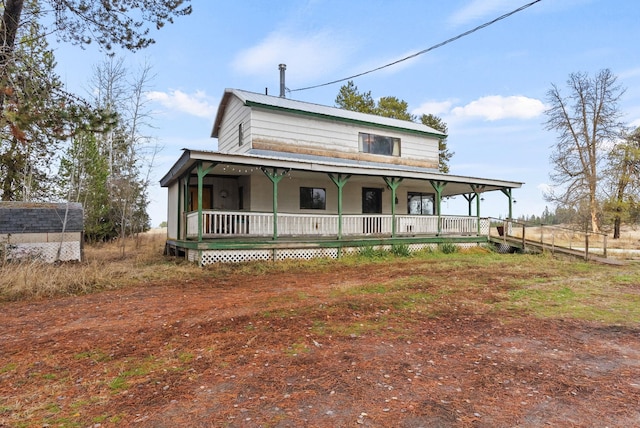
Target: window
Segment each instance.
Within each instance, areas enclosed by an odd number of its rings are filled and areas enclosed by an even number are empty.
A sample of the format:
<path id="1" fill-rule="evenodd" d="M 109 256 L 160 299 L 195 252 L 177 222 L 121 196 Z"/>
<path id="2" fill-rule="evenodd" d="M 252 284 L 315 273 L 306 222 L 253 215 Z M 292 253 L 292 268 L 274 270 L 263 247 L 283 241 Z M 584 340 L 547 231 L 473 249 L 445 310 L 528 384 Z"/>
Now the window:
<path id="1" fill-rule="evenodd" d="M 238 132 L 239 142 L 239 146 L 242 146 L 243 144 L 243 137 L 244 139 L 243 130 L 243 125 L 241 122 L 238 126 Z"/>
<path id="2" fill-rule="evenodd" d="M 400 138 L 391 137 L 365 133 L 359 133 L 359 150 L 364 153 L 369 153 L 390 156 L 400 156 Z"/>
<path id="3" fill-rule="evenodd" d="M 326 210 L 326 191 L 324 188 L 320 188 L 300 187 L 300 209 L 315 209 Z"/>
<path id="4" fill-rule="evenodd" d="M 407 196 L 408 202 L 408 214 L 413 215 L 434 215 L 434 195 L 425 193 L 415 192 L 408 192 Z"/>

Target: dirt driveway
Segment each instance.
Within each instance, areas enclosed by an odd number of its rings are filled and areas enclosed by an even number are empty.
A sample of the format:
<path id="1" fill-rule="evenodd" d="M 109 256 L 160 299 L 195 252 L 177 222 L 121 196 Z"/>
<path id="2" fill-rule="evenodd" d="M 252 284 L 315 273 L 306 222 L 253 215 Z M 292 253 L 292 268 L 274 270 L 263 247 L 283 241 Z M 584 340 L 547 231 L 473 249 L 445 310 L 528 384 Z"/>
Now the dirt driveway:
<path id="1" fill-rule="evenodd" d="M 19 426 L 260 427 L 433 427 L 444 426 L 511 427 L 567 426 L 622 427 L 640 426 L 640 329 L 559 319 L 543 320 L 496 305 L 514 285 L 490 266 L 437 272 L 427 264 L 416 266 L 408 262 L 363 269 L 356 266 L 298 273 L 274 272 L 261 275 L 230 274 L 205 280 L 155 284 L 82 296 L 0 305 L 0 426 Z M 380 284 L 403 284 L 402 290 L 389 292 Z M 469 286 L 451 288 L 452 282 Z"/>

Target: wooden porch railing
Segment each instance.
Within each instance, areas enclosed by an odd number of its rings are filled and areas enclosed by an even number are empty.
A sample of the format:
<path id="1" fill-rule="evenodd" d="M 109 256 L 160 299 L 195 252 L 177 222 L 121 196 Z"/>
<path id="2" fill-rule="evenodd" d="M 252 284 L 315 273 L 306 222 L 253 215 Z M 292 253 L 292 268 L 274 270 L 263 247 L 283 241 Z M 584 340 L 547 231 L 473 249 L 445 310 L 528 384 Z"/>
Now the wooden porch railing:
<path id="1" fill-rule="evenodd" d="M 202 233 L 204 238 L 232 237 L 236 236 L 255 237 L 273 237 L 273 213 L 234 211 L 224 211 L 204 210 L 202 214 Z M 395 215 L 397 236 L 428 235 L 468 235 L 489 235 L 489 219 L 481 218 L 478 224 L 478 217 L 454 216 L 433 216 Z M 338 235 L 339 219 L 338 215 L 298 213 L 278 213 L 278 236 L 322 236 L 329 237 Z M 391 235 L 393 230 L 393 216 L 384 214 L 344 214 L 342 218 L 342 236 Z M 194 211 L 186 214 L 187 238 L 198 238 L 198 213 Z"/>
<path id="2" fill-rule="evenodd" d="M 572 253 L 583 254 L 585 259 L 589 259 L 590 254 L 607 257 L 607 234 L 585 231 L 563 227 L 557 225 L 535 224 L 499 219 L 491 219 L 490 236 L 502 238 L 505 242 L 509 241 L 513 243 L 517 242 L 522 248 L 528 245 L 552 251 L 568 250 Z"/>

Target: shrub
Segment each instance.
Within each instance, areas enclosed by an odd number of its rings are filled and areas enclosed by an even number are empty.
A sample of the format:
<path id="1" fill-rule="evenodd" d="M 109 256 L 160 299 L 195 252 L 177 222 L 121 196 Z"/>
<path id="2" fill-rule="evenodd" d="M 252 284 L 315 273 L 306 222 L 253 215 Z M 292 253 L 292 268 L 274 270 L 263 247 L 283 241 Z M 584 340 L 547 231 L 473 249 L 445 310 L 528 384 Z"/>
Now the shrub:
<path id="1" fill-rule="evenodd" d="M 452 254 L 458 252 L 458 246 L 450 242 L 443 242 L 438 245 L 439 251 L 443 253 L 444 254 Z"/>
<path id="2" fill-rule="evenodd" d="M 391 252 L 394 256 L 399 257 L 408 257 L 412 254 L 411 253 L 407 244 L 394 244 L 391 249 Z"/>

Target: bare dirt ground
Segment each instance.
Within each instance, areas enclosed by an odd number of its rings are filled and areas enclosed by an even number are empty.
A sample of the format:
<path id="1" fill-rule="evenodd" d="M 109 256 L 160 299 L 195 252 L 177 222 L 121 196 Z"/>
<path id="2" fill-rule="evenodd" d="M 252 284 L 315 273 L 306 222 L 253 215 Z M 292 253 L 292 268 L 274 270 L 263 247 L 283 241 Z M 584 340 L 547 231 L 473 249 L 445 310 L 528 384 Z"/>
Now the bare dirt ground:
<path id="1" fill-rule="evenodd" d="M 401 262 L 364 269 L 353 267 L 299 273 L 279 272 L 256 275 L 233 274 L 208 280 L 161 283 L 82 296 L 0 304 L 0 426 L 262 427 L 448 427 L 537 427 L 541 426 L 618 427 L 640 426 L 640 329 L 568 320 L 544 320 L 498 306 L 510 284 L 494 267 L 440 271 L 429 266 Z M 409 294 L 405 288 L 401 302 L 394 293 L 377 293 L 375 285 L 392 281 L 415 284 Z M 470 286 L 454 293 L 449 286 L 453 282 Z M 349 292 L 360 286 L 360 293 Z"/>

